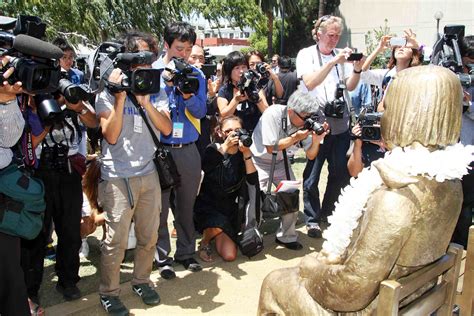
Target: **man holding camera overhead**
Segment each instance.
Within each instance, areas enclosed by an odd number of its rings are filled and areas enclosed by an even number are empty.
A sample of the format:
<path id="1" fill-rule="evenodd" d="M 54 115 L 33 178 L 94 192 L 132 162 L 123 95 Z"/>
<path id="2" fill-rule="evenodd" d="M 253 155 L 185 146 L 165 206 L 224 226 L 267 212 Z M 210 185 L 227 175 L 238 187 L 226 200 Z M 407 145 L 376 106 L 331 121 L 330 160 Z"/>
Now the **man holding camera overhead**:
<path id="1" fill-rule="evenodd" d="M 128 315 L 128 310 L 119 299 L 120 289 L 120 268 L 127 244 L 130 225 L 133 218 L 137 240 L 135 252 L 133 277 L 131 282 L 133 290 L 148 305 L 157 305 L 161 301 L 157 292 L 153 289 L 150 279 L 161 209 L 161 189 L 157 171 L 153 161 L 155 148 L 151 133 L 137 108 L 142 107 L 154 133 L 161 133 L 167 136 L 171 131 L 171 124 L 168 112 L 157 108 L 150 102 L 150 94 L 139 92 L 133 87 L 128 92 L 124 87 L 124 77 L 132 77 L 140 70 L 151 68 L 153 54 L 157 51 L 156 42 L 151 35 L 137 32 L 125 34 L 124 42 L 126 53 L 138 53 L 130 55 L 128 69 L 115 68 L 108 78 L 108 89 L 97 96 L 96 109 L 104 138 L 102 142 L 101 177 L 98 187 L 98 202 L 104 210 L 108 230 L 102 247 L 100 284 L 99 291 L 101 304 L 107 312 L 116 315 Z M 144 58 L 132 58 L 138 55 Z"/>
<path id="2" fill-rule="evenodd" d="M 331 128 L 331 134 L 325 138 L 317 158 L 313 160 L 308 160 L 304 173 L 303 191 L 304 209 L 308 237 L 320 238 L 322 233 L 318 224 L 331 214 L 340 192 L 341 188 L 347 184 L 349 179 L 346 155 L 350 143 L 349 128 L 349 108 L 347 104 L 350 100 L 347 90 L 352 91 L 357 85 L 360 77 L 361 65 L 360 61 L 355 61 L 353 66 L 347 61 L 356 59 L 363 56 L 353 55 L 351 48 L 336 49 L 342 30 L 342 19 L 334 16 L 323 16 L 315 23 L 315 33 L 317 37 L 317 44 L 303 49 L 298 54 L 296 61 L 297 76 L 303 79 L 302 89 L 318 100 L 320 105 Z M 320 205 L 318 185 L 322 166 L 327 159 L 329 172 L 327 185 L 322 205 Z"/>
<path id="3" fill-rule="evenodd" d="M 200 135 L 200 119 L 206 115 L 206 82 L 204 77 L 198 69 L 186 63 L 188 59 L 196 40 L 196 34 L 191 25 L 185 22 L 172 22 L 165 27 L 164 37 L 166 53 L 153 64 L 154 68 L 164 70 L 162 76 L 166 82 L 160 94 L 160 100 L 162 100 L 164 91 L 168 101 L 167 105 L 172 121 L 172 133 L 166 136 L 162 134 L 160 140 L 171 152 L 181 178 L 181 184 L 173 189 L 175 197 L 175 225 L 177 233 L 176 251 L 173 258 L 169 257 L 171 249 L 169 232 L 167 223 L 169 210 L 171 189 L 163 191 L 162 198 L 162 207 L 156 256 L 161 276 L 166 279 L 171 279 L 176 276 L 172 266 L 174 261 L 184 266 L 185 269 L 195 272 L 202 269 L 201 265 L 194 259 L 195 249 L 195 231 L 193 219 L 193 208 L 201 177 L 201 162 L 200 155 L 195 143 Z"/>

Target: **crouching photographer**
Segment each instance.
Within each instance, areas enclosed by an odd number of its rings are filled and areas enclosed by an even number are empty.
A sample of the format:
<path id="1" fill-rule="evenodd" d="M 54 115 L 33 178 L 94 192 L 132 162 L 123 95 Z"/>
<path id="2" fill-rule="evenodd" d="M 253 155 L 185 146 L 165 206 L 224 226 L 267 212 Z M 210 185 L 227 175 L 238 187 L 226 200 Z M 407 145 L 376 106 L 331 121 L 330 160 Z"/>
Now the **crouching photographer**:
<path id="1" fill-rule="evenodd" d="M 353 139 L 351 146 L 352 151 L 349 157 L 347 165 L 348 170 L 351 177 L 356 177 L 365 167 L 369 167 L 373 161 L 383 157 L 386 151 L 384 143 L 381 137 L 380 120 L 381 122 L 382 112 L 375 112 L 372 110 L 365 108 L 361 112 L 358 118 L 357 124 L 355 124 L 351 131 Z"/>
<path id="2" fill-rule="evenodd" d="M 131 282 L 133 290 L 147 305 L 156 305 L 161 301 L 157 292 L 153 289 L 150 276 L 160 220 L 161 204 L 161 192 L 160 183 L 154 161 L 155 148 L 153 137 L 159 133 L 166 135 L 171 133 L 171 123 L 168 111 L 158 109 L 150 101 L 150 93 L 158 93 L 160 86 L 159 70 L 150 69 L 157 50 L 156 40 L 150 35 L 138 32 L 132 32 L 125 35 L 123 41 L 125 52 L 116 56 L 115 67 L 106 81 L 108 88 L 99 94 L 96 101 L 96 109 L 103 135 L 101 159 L 101 179 L 98 185 L 98 204 L 103 208 L 106 223 L 108 228 L 101 252 L 99 296 L 101 304 L 108 313 L 119 315 L 128 315 L 128 310 L 119 299 L 120 289 L 120 266 L 124 257 L 132 218 L 134 222 L 137 241 L 135 252 L 133 277 Z"/>
<path id="3" fill-rule="evenodd" d="M 306 152 L 308 159 L 315 159 L 319 152 L 320 143 L 326 135 L 329 127 L 327 123 L 315 120 L 313 114 L 318 107 L 316 101 L 307 94 L 298 90 L 289 97 L 288 106 L 276 104 L 271 106 L 264 112 L 255 129 L 252 138 L 253 142 L 251 149 L 254 159 L 254 163 L 257 170 L 261 189 L 267 188 L 271 178 L 274 185 L 278 185 L 281 180 L 295 180 L 294 175 L 285 155 L 286 148 L 301 142 Z M 295 228 L 298 215 L 298 211 L 285 214 L 281 217 L 281 223 L 276 235 L 275 242 L 291 250 L 299 250 L 303 247 L 297 240 L 297 235 Z M 274 160 L 272 154 L 276 156 Z"/>

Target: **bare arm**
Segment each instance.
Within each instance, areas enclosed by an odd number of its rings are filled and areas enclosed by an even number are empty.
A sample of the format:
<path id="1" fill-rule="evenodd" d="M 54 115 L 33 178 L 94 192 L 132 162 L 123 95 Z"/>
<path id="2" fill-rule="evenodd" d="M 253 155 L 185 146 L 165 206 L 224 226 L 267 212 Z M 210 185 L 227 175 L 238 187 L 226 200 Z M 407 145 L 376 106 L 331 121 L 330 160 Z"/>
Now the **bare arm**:
<path id="1" fill-rule="evenodd" d="M 279 140 L 278 145 L 278 151 L 282 151 L 282 150 L 287 148 L 306 138 L 309 135 L 310 131 L 308 130 L 300 130 L 295 133 L 289 136 L 283 138 Z M 266 146 L 267 151 L 270 155 L 273 152 L 274 146 L 272 145 L 270 146 Z"/>
<path id="2" fill-rule="evenodd" d="M 327 122 L 326 121 L 323 125 L 325 132 L 324 131 L 321 135 L 315 134 L 317 133 L 313 131 L 311 132 L 312 138 L 312 143 L 309 149 L 306 150 L 306 155 L 307 159 L 312 160 L 314 160 L 317 156 L 319 152 L 320 144 L 321 142 L 327 134 L 328 132 L 329 126 Z"/>
<path id="3" fill-rule="evenodd" d="M 264 89 L 260 90 L 258 94 L 259 94 L 259 100 L 257 104 L 257 106 L 261 113 L 262 113 L 269 107 L 264 91 L 262 90 Z"/>
<path id="4" fill-rule="evenodd" d="M 343 49 L 329 62 L 325 64 L 319 69 L 313 72 L 306 74 L 302 76 L 303 83 L 304 83 L 308 90 L 312 90 L 323 82 L 336 64 L 343 64 L 346 60 L 346 55 L 352 51 L 349 49 Z"/>
<path id="5" fill-rule="evenodd" d="M 246 96 L 241 94 L 240 91 L 236 91 L 233 96 L 232 100 L 229 103 L 226 98 L 220 97 L 218 97 L 217 102 L 218 107 L 220 115 L 224 118 L 230 116 L 234 114 L 238 104 L 243 101 L 247 99 L 247 97 Z"/>
<path id="6" fill-rule="evenodd" d="M 370 66 L 377 56 L 379 54 L 383 52 L 388 47 L 390 39 L 393 36 L 386 35 L 382 36 L 380 41 L 376 49 L 373 50 L 371 54 L 367 57 L 363 65 L 362 66 L 362 71 L 367 71 L 370 67 Z"/>
<path id="7" fill-rule="evenodd" d="M 161 134 L 165 135 L 169 135 L 172 130 L 172 124 L 169 112 L 163 111 L 158 110 L 151 104 L 149 95 L 142 96 L 136 95 L 137 101 L 145 110 L 148 116 L 155 127 L 159 130 Z"/>

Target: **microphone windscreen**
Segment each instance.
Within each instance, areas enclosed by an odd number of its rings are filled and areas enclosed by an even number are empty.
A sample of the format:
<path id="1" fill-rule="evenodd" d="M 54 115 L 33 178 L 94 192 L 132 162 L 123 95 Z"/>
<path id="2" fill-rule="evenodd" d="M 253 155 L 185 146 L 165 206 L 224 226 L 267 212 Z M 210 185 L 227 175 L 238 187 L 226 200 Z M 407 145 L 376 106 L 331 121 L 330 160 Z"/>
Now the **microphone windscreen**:
<path id="1" fill-rule="evenodd" d="M 12 48 L 24 54 L 42 58 L 51 59 L 60 59 L 63 55 L 63 51 L 55 45 L 27 35 L 21 34 L 16 36 Z"/>

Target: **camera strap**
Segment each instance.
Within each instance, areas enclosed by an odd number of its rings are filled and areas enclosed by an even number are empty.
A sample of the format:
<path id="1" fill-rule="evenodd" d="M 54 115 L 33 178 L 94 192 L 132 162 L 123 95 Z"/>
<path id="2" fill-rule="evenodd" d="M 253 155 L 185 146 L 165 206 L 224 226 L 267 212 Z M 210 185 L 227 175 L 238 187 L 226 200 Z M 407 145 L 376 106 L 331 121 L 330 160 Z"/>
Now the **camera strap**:
<path id="1" fill-rule="evenodd" d="M 271 193 L 271 189 L 273 182 L 275 166 L 276 166 L 276 160 L 278 152 L 279 140 L 282 138 L 279 136 L 274 145 L 272 153 L 272 160 L 267 187 L 267 193 L 269 194 Z M 286 149 L 282 150 L 283 155 L 285 170 L 287 180 L 291 180 L 288 162 Z M 284 131 L 285 135 L 287 132 L 287 109 L 285 106 L 285 108 L 282 119 L 282 127 Z"/>
<path id="2" fill-rule="evenodd" d="M 352 105 L 351 99 L 349 95 L 345 81 L 345 77 L 344 68 L 342 65 L 341 70 L 342 78 L 339 73 L 338 68 L 338 64 L 336 64 L 335 67 L 338 78 L 340 84 L 343 84 L 345 88 L 343 90 L 343 98 L 346 103 L 349 115 L 350 115 L 350 130 L 356 123 L 356 119 L 355 110 Z M 318 45 L 316 45 L 316 48 L 321 69 L 323 66 L 323 64 L 320 50 Z M 326 89 L 324 85 L 323 85 L 325 93 L 326 100 L 328 103 L 328 99 Z M 333 56 L 337 56 L 336 55 L 333 49 L 331 53 Z"/>
<path id="3" fill-rule="evenodd" d="M 31 127 L 29 123 L 28 103 L 29 98 L 27 94 L 22 94 L 19 98 L 20 109 L 22 113 L 25 122 L 24 133 L 21 142 L 21 152 L 23 156 L 23 162 L 25 166 L 33 168 L 36 164 L 36 156 L 34 148 L 33 149 L 32 132 Z"/>

